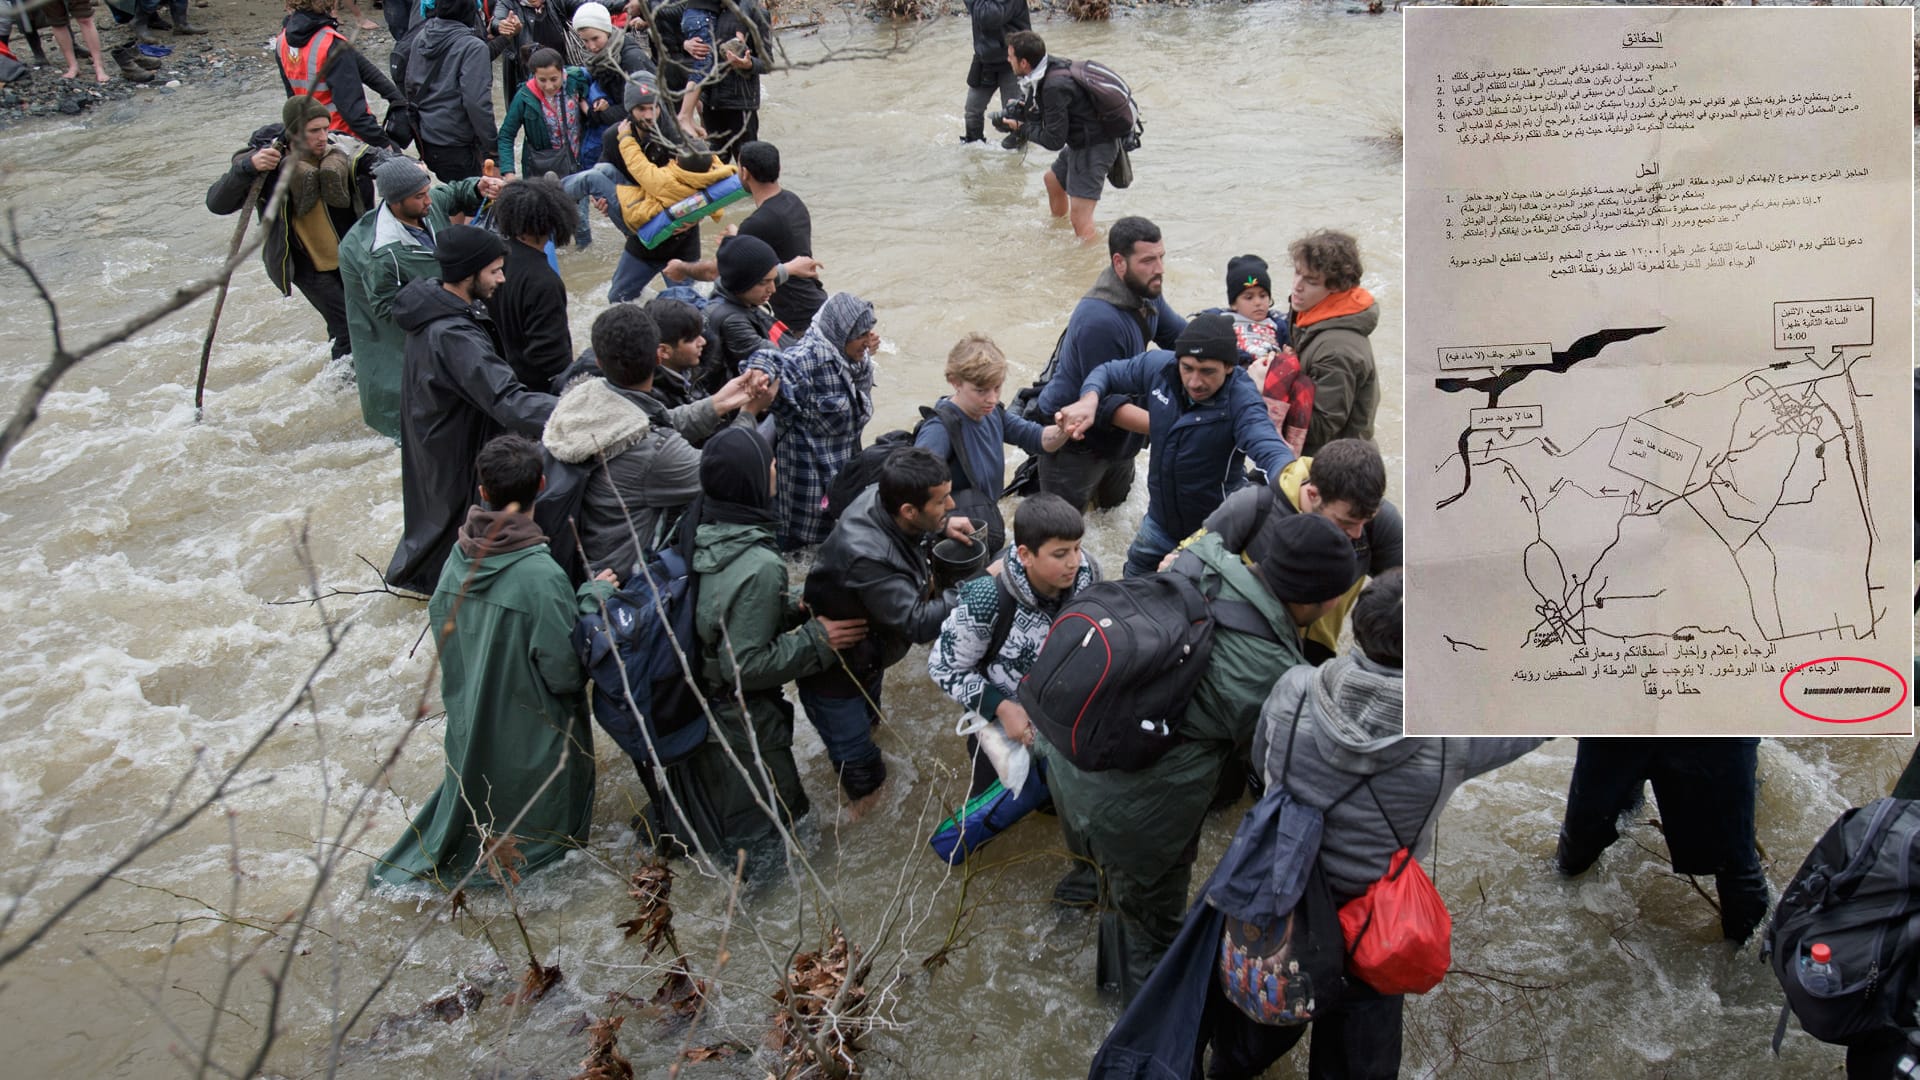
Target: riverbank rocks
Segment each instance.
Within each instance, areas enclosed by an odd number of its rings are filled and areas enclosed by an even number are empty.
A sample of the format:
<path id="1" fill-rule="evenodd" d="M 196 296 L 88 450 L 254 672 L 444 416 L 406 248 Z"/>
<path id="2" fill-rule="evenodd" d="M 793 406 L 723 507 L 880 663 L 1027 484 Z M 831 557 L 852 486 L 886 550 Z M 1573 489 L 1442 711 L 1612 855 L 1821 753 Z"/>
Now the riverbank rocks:
<path id="1" fill-rule="evenodd" d="M 94 84 L 89 63 L 83 60 L 79 79 L 60 79 L 60 52 L 49 33 L 40 35 L 43 46 L 55 66 L 31 67 L 29 76 L 0 89 L 0 130 L 41 116 L 73 116 L 105 113 L 109 122 L 125 118 L 124 110 L 103 110 L 108 103 L 134 101 L 143 89 L 165 96 L 197 84 L 219 85 L 230 94 L 236 74 L 251 86 L 250 76 L 275 76 L 273 61 L 261 44 L 278 27 L 280 5 L 267 6 L 245 0 L 197 0 L 195 21 L 210 31 L 206 37 L 184 37 L 160 33 L 162 46 L 170 49 L 152 83 L 132 84 L 114 73 L 110 83 Z M 116 24 L 104 6 L 95 6 L 103 48 L 111 49 L 127 42 L 132 31 Z M 13 43 L 16 54 L 30 61 L 31 52 L 18 32 Z"/>

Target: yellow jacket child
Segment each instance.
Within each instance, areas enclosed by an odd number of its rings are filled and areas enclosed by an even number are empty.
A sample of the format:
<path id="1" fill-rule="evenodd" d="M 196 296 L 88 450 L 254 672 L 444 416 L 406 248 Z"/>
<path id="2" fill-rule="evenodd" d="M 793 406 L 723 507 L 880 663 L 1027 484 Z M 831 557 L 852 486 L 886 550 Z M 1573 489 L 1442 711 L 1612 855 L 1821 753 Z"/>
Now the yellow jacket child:
<path id="1" fill-rule="evenodd" d="M 663 167 L 653 165 L 647 158 L 632 131 L 618 133 L 618 148 L 627 171 L 639 183 L 618 185 L 616 191 L 623 217 L 629 228 L 638 230 L 674 204 L 736 174 L 735 165 L 719 162 L 711 153 L 700 150 L 692 151 Z M 717 222 L 724 214 L 716 210 L 712 216 Z"/>

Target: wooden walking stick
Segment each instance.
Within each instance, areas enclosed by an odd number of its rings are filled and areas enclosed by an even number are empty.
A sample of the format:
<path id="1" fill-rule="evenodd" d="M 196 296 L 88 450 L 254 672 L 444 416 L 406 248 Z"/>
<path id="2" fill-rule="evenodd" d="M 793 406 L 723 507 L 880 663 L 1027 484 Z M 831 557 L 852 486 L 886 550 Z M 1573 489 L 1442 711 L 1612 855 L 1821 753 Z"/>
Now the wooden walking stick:
<path id="1" fill-rule="evenodd" d="M 249 212 L 254 210 L 268 173 L 260 172 L 256 176 L 241 207 L 240 219 L 234 232 L 225 262 L 225 270 L 219 285 L 209 326 L 203 342 L 195 393 L 195 418 L 197 424 L 202 416 L 204 395 L 214 338 L 235 267 L 234 262 L 252 218 Z M 277 139 L 273 146 L 280 147 Z"/>

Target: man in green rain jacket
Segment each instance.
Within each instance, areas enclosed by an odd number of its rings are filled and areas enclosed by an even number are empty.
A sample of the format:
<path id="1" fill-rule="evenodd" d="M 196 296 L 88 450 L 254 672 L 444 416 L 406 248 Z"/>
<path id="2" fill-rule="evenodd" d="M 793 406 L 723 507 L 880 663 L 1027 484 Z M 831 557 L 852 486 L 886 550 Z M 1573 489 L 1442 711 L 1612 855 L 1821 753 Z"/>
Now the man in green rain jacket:
<path id="1" fill-rule="evenodd" d="M 451 224 L 451 214 L 472 214 L 503 185 L 498 178 L 481 177 L 435 186 L 426 170 L 410 159 L 394 156 L 374 168 L 376 194 L 382 202 L 358 220 L 339 243 L 339 260 L 357 383 L 365 424 L 398 443 L 401 433 L 401 388 L 404 366 L 404 334 L 395 321 L 391 307 L 402 286 L 415 279 L 438 277 L 441 271 L 434 256 L 433 237 Z"/>
<path id="2" fill-rule="evenodd" d="M 786 682 L 836 666 L 835 648 L 846 649 L 865 636 L 865 621 L 808 617 L 790 593 L 787 566 L 780 556 L 772 490 L 773 449 L 750 427 L 730 427 L 712 436 L 702 450 L 699 477 L 703 495 L 689 512 L 699 516 L 691 567 L 699 583 L 694 622 L 700 646 L 700 682 L 715 717 L 706 745 L 685 761 L 667 768 L 668 783 L 693 835 L 722 866 L 731 866 L 735 849 L 745 848 L 759 856 L 755 865 L 777 865 L 777 829 L 761 802 L 777 808 L 786 824 L 805 815 L 810 808 L 792 753 L 794 710 L 781 691 Z M 740 765 L 754 776 L 751 787 Z"/>
<path id="3" fill-rule="evenodd" d="M 482 859 L 488 843 L 511 834 L 518 855 L 502 853 L 502 869 L 522 873 L 556 860 L 586 837 L 590 825 L 595 763 L 583 689 L 587 678 L 570 642 L 578 612 L 593 610 L 614 588 L 611 570 L 573 590 L 528 511 L 544 483 L 539 445 L 514 434 L 491 439 L 477 461 L 482 505 L 472 507 L 429 605 L 430 625 L 439 637 L 442 694 L 447 713 L 445 778 L 402 836 L 370 872 L 370 881 L 403 884 L 419 879 L 450 890 Z"/>
<path id="4" fill-rule="evenodd" d="M 1104 886 L 1096 981 L 1102 986 L 1116 986 L 1129 1001 L 1178 932 L 1186 909 L 1199 832 L 1224 771 L 1248 758 L 1261 707 L 1276 681 L 1288 668 L 1304 662 L 1300 634 L 1348 589 L 1357 573 L 1350 542 L 1334 523 L 1313 515 L 1296 515 L 1277 524 L 1268 558 L 1256 570 L 1223 548 L 1217 535 L 1207 535 L 1187 548 L 1169 571 L 1219 581 L 1218 599 L 1249 604 L 1271 629 L 1272 639 L 1216 626 L 1208 665 L 1177 729 L 1185 737 L 1151 765 L 1138 771 L 1083 771 L 1039 737 L 1034 745 L 1049 758 L 1048 782 L 1065 822 L 1083 834 Z"/>

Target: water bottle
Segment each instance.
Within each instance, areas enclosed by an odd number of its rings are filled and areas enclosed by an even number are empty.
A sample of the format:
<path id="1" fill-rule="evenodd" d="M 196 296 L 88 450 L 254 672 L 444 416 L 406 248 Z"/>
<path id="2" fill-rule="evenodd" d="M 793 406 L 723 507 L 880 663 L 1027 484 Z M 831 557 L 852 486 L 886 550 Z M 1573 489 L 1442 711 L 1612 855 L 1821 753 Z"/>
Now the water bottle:
<path id="1" fill-rule="evenodd" d="M 1823 943 L 1814 943 L 1800 961 L 1799 976 L 1802 986 L 1809 992 L 1818 996 L 1830 996 L 1840 991 L 1840 973 L 1832 963 L 1830 947 Z"/>

